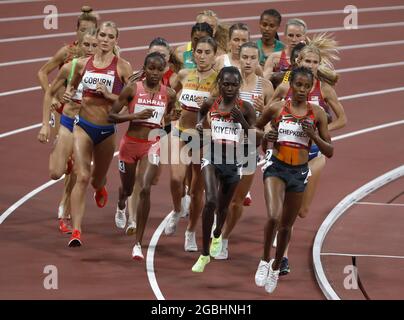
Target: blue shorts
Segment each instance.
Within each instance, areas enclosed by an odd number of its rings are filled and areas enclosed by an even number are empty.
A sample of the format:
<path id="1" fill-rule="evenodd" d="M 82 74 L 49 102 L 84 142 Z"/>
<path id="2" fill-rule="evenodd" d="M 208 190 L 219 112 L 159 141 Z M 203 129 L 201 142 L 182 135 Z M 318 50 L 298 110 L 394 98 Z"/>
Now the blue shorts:
<path id="1" fill-rule="evenodd" d="M 315 158 L 321 155 L 321 151 L 320 151 L 318 146 L 315 144 L 313 144 L 310 149 L 309 152 L 309 157 L 308 161 L 310 161 Z"/>
<path id="2" fill-rule="evenodd" d="M 77 115 L 74 121 L 74 124 L 80 126 L 89 136 L 92 140 L 94 145 L 97 145 L 116 132 L 116 128 L 115 125 L 99 126 L 85 120 Z"/>
<path id="3" fill-rule="evenodd" d="M 73 128 L 75 119 L 73 118 L 68 117 L 63 114 L 62 113 L 60 120 L 60 124 L 68 129 L 71 133 L 73 132 Z"/>

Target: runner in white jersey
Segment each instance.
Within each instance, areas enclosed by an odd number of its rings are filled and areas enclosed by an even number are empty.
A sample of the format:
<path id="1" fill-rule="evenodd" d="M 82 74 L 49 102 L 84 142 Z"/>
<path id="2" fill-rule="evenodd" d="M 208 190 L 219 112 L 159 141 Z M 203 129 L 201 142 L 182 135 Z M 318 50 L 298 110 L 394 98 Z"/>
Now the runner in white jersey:
<path id="1" fill-rule="evenodd" d="M 254 108 L 257 119 L 261 116 L 265 104 L 269 102 L 273 94 L 273 89 L 272 85 L 268 80 L 256 75 L 254 71 L 259 64 L 259 51 L 255 42 L 247 42 L 241 46 L 240 53 L 240 59 L 242 82 L 239 95 L 240 99 L 249 102 Z M 214 259 L 228 259 L 228 240 L 231 233 L 241 216 L 243 211 L 243 205 L 249 205 L 251 202 L 250 189 L 254 178 L 258 153 L 256 146 L 248 143 L 248 139 L 245 139 L 244 148 L 244 155 L 246 160 L 242 169 L 243 172 L 241 180 L 237 187 L 232 200 L 223 233 L 223 244 L 221 253 Z"/>

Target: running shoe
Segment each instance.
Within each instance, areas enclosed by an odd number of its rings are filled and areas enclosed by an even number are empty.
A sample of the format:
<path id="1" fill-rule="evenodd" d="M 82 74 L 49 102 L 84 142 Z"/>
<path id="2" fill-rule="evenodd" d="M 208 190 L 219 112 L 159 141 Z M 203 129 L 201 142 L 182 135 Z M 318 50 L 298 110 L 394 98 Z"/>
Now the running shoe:
<path id="1" fill-rule="evenodd" d="M 274 260 L 273 258 L 269 263 L 269 267 L 268 276 L 265 283 L 265 288 L 266 292 L 271 293 L 273 293 L 277 285 L 277 284 L 279 277 L 280 270 L 273 270 L 272 267 Z"/>
<path id="2" fill-rule="evenodd" d="M 185 239 L 184 250 L 187 252 L 196 252 L 198 249 L 196 241 L 196 234 L 195 232 L 191 232 L 187 230 L 186 229 L 185 235 Z"/>
<path id="3" fill-rule="evenodd" d="M 193 265 L 192 270 L 194 272 L 200 273 L 204 271 L 204 269 L 206 266 L 210 261 L 210 256 L 208 256 L 200 255 L 196 263 Z"/>
<path id="4" fill-rule="evenodd" d="M 94 194 L 94 198 L 98 207 L 101 208 L 105 207 L 106 203 L 107 205 L 108 198 L 108 194 L 107 190 L 105 186 L 103 186 L 100 190 L 96 190 Z"/>
<path id="5" fill-rule="evenodd" d="M 263 260 L 262 259 L 259 263 L 255 276 L 255 282 L 258 287 L 264 287 L 265 285 L 268 274 L 269 268 L 269 263 Z"/>
<path id="6" fill-rule="evenodd" d="M 135 234 L 136 232 L 136 222 L 134 221 L 130 221 L 132 222 L 129 222 L 125 232 L 127 236 L 131 236 Z"/>
<path id="7" fill-rule="evenodd" d="M 59 231 L 63 233 L 64 234 L 71 234 L 72 232 L 71 228 L 67 222 L 66 224 L 63 218 L 62 218 L 60 219 L 59 220 Z"/>
<path id="8" fill-rule="evenodd" d="M 250 191 L 249 191 L 246 196 L 243 202 L 243 206 L 250 206 L 252 202 L 252 200 L 251 196 Z"/>
<path id="9" fill-rule="evenodd" d="M 135 244 L 132 251 L 132 259 L 134 260 L 141 261 L 145 258 L 143 257 L 141 246 L 139 242 Z"/>
<path id="10" fill-rule="evenodd" d="M 217 260 L 224 260 L 228 259 L 228 239 L 222 239 L 222 249 L 218 256 L 214 257 Z"/>
<path id="11" fill-rule="evenodd" d="M 123 229 L 125 228 L 127 220 L 126 215 L 126 204 L 123 210 L 119 209 L 119 206 L 117 206 L 115 217 L 115 223 L 118 228 Z"/>
<path id="12" fill-rule="evenodd" d="M 287 257 L 283 257 L 281 261 L 280 267 L 280 271 L 279 275 L 282 276 L 286 275 L 290 273 L 290 269 Z"/>
<path id="13" fill-rule="evenodd" d="M 218 238 L 214 237 L 212 239 L 209 252 L 211 257 L 217 257 L 220 253 L 222 249 L 222 236 L 221 234 Z"/>
<path id="14" fill-rule="evenodd" d="M 75 229 L 74 229 L 72 233 L 71 237 L 68 244 L 69 247 L 80 247 L 82 245 L 81 236 L 81 232 L 79 230 Z"/>
<path id="15" fill-rule="evenodd" d="M 174 235 L 176 231 L 177 225 L 180 218 L 180 213 L 178 213 L 173 211 L 170 213 L 170 217 L 168 220 L 164 230 L 166 235 Z"/>
<path id="16" fill-rule="evenodd" d="M 181 212 L 180 217 L 183 218 L 187 217 L 189 214 L 191 198 L 188 194 L 184 194 L 186 195 L 181 199 Z"/>

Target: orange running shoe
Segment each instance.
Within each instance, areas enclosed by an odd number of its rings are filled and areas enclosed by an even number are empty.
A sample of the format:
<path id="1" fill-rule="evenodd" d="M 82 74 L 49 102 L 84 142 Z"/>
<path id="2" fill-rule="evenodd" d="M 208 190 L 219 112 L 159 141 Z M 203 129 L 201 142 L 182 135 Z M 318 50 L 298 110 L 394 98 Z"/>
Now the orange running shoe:
<path id="1" fill-rule="evenodd" d="M 59 219 L 59 228 L 60 232 L 62 232 L 64 234 L 71 234 L 72 232 L 71 227 L 66 223 L 65 222 L 63 218 Z"/>
<path id="2" fill-rule="evenodd" d="M 98 207 L 102 208 L 105 207 L 106 204 L 108 200 L 108 195 L 107 190 L 105 186 L 103 186 L 100 190 L 96 190 L 94 194 L 94 198 Z"/>
<path id="3" fill-rule="evenodd" d="M 72 233 L 71 237 L 68 244 L 69 247 L 78 247 L 82 245 L 81 236 L 81 232 L 79 230 L 75 229 L 74 229 Z"/>

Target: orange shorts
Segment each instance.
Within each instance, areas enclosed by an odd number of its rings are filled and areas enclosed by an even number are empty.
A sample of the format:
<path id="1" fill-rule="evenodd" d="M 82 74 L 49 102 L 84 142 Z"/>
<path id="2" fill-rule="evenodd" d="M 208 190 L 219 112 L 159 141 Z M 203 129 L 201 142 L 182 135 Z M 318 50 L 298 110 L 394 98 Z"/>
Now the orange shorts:
<path id="1" fill-rule="evenodd" d="M 153 155 L 153 163 L 157 165 L 158 161 L 155 163 L 158 158 L 160 154 L 159 141 L 150 141 L 133 137 L 127 136 L 129 135 L 124 135 L 121 140 L 119 150 L 119 160 L 128 163 L 134 163 L 146 156 L 150 155 L 149 154 Z"/>

